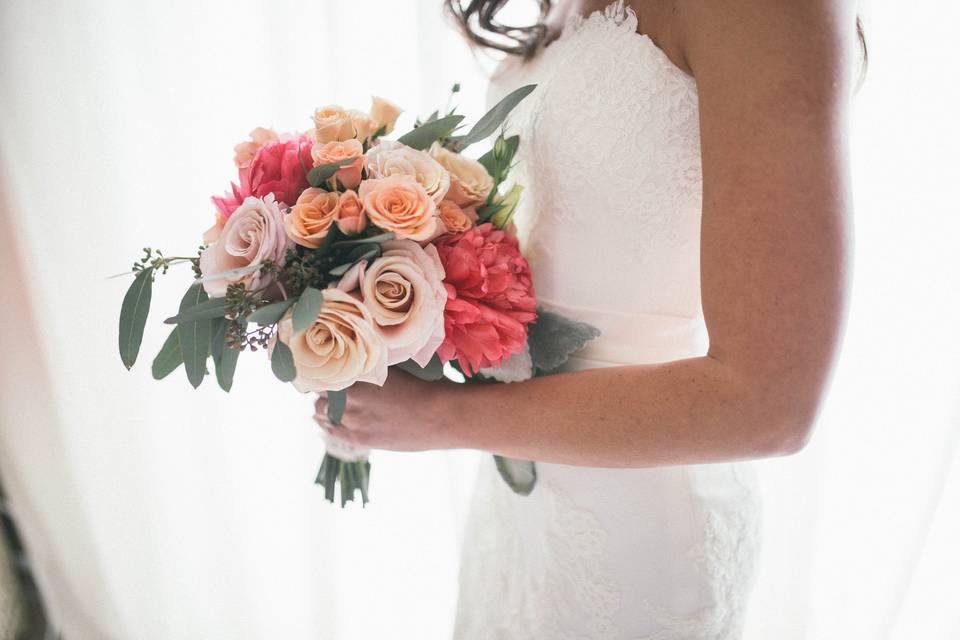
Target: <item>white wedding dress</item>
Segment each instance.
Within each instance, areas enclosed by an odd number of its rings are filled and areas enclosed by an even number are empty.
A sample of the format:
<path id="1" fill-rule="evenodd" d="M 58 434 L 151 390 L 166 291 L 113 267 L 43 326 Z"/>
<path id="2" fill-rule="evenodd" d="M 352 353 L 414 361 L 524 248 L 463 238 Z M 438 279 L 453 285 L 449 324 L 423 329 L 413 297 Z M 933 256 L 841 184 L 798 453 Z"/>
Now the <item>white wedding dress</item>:
<path id="1" fill-rule="evenodd" d="M 522 244 L 533 269 L 536 292 L 543 306 L 597 326 L 603 334 L 567 364 L 572 369 L 668 361 L 703 355 L 709 346 L 700 303 L 699 260 L 701 181 L 697 87 L 647 36 L 638 34 L 636 15 L 617 2 L 605 11 L 569 20 L 561 36 L 528 62 L 513 57 L 501 63 L 491 82 L 490 103 L 523 84 L 539 85 L 510 117 L 509 130 L 522 136 L 515 178 L 527 186 L 516 220 Z M 740 637 L 758 549 L 758 506 L 751 463 L 678 466 L 643 469 L 607 469 L 537 463 L 538 483 L 529 497 L 515 495 L 499 477 L 491 459 L 483 460 L 464 539 L 455 640 L 668 640 L 730 640 Z"/>

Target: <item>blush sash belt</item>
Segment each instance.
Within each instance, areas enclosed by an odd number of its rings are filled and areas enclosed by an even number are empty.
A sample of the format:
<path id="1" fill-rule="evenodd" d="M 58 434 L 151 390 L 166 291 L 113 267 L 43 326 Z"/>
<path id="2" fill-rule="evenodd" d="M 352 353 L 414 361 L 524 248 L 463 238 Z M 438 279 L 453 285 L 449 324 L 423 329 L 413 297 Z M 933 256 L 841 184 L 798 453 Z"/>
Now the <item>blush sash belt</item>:
<path id="1" fill-rule="evenodd" d="M 645 364 L 677 360 L 705 355 L 709 345 L 708 335 L 701 315 L 691 316 L 599 310 L 573 306 L 541 299 L 537 302 L 545 309 L 594 326 L 601 332 L 600 336 L 588 343 L 583 349 L 571 356 L 567 370 L 574 370 L 632 364 Z"/>

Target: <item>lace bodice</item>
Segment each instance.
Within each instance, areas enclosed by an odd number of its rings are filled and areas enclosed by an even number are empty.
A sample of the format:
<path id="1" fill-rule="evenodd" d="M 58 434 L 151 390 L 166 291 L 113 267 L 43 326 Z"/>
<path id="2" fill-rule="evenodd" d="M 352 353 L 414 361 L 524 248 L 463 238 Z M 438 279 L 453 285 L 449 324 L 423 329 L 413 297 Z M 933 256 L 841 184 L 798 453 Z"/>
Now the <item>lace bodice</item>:
<path id="1" fill-rule="evenodd" d="M 606 11 L 569 19 L 561 35 L 531 60 L 510 57 L 499 66 L 491 82 L 490 103 L 522 84 L 536 83 L 539 87 L 512 115 L 507 129 L 522 136 L 515 178 L 527 187 L 516 220 L 523 247 L 535 274 L 538 295 L 547 300 L 619 311 L 693 316 L 700 313 L 699 286 L 676 287 L 679 280 L 698 283 L 701 173 L 696 81 L 675 66 L 648 37 L 637 33 L 637 16 L 614 3 Z M 608 296 L 606 287 L 596 287 L 596 278 L 627 276 L 614 299 Z M 585 255 L 584 235 L 591 235 L 589 246 L 605 249 Z"/>

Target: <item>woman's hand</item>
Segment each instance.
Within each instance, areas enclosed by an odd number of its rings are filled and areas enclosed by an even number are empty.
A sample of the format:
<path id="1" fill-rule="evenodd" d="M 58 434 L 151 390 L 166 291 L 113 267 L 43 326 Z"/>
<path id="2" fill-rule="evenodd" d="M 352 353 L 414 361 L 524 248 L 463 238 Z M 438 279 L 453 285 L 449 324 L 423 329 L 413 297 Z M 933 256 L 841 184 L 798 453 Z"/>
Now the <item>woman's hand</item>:
<path id="1" fill-rule="evenodd" d="M 418 451 L 456 447 L 451 428 L 456 424 L 448 409 L 443 408 L 451 393 L 457 390 L 458 384 L 447 381 L 427 382 L 396 369 L 392 369 L 383 387 L 365 383 L 354 384 L 347 392 L 347 401 L 341 425 L 333 426 L 327 418 L 327 396 L 322 393 L 316 402 L 315 419 L 328 436 L 358 448 L 404 451 Z"/>

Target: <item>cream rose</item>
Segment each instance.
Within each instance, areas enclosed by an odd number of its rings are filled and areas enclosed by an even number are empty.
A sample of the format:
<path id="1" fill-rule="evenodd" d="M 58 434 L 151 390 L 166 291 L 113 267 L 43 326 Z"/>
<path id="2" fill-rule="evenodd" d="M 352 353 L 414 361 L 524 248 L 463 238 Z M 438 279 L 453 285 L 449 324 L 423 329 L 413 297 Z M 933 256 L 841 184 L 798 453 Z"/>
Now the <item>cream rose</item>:
<path id="1" fill-rule="evenodd" d="M 388 348 L 388 364 L 392 365 L 412 359 L 422 367 L 426 366 L 444 339 L 444 311 L 447 295 L 443 280 L 445 274 L 436 249 L 432 244 L 422 248 L 410 239 L 384 242 L 382 255 L 360 271 L 360 287 L 364 302 Z"/>
<path id="2" fill-rule="evenodd" d="M 355 131 L 353 121 L 349 113 L 339 106 L 331 105 L 318 110 L 314 114 L 314 120 L 315 128 L 314 135 L 318 143 L 323 144 L 333 141 L 345 141 L 355 137 Z"/>
<path id="3" fill-rule="evenodd" d="M 359 189 L 359 195 L 367 215 L 371 222 L 382 229 L 393 232 L 397 239 L 407 239 L 422 241 L 429 239 L 437 228 L 436 205 L 421 185 L 413 177 L 405 175 L 395 175 L 380 179 L 367 179 L 362 182 Z"/>
<path id="4" fill-rule="evenodd" d="M 414 177 L 435 202 L 439 204 L 445 197 L 450 187 L 450 173 L 427 153 L 412 148 L 395 141 L 383 140 L 369 149 L 366 154 L 366 165 L 369 177 L 384 178 L 393 175 L 406 175 Z"/>
<path id="5" fill-rule="evenodd" d="M 442 165 L 451 175 L 451 185 L 446 197 L 462 207 L 467 207 L 480 204 L 486 199 L 493 187 L 493 179 L 479 162 L 443 148 L 439 143 L 435 142 L 430 149 L 430 155 Z"/>
<path id="6" fill-rule="evenodd" d="M 399 107 L 390 101 L 380 97 L 374 96 L 372 99 L 372 104 L 370 112 L 370 116 L 376 127 L 374 131 L 384 127 L 384 133 L 388 134 L 393 131 L 396 121 L 402 111 Z"/>
<path id="7" fill-rule="evenodd" d="M 271 193 L 262 199 L 250 196 L 238 207 L 226 222 L 216 242 L 205 249 L 200 255 L 199 262 L 202 275 L 208 277 L 233 270 L 262 264 L 268 260 L 282 266 L 287 250 L 291 245 L 284 230 L 283 214 Z M 258 269 L 244 274 L 208 280 L 202 284 L 210 297 L 225 297 L 228 285 L 241 282 L 249 289 L 258 289 L 272 281 L 272 275 L 263 275 Z"/>
<path id="8" fill-rule="evenodd" d="M 340 194 L 336 192 L 328 192 L 318 188 L 307 188 L 299 197 L 296 204 L 284 218 L 284 228 L 289 238 L 297 244 L 310 248 L 318 248 L 322 243 L 328 234 L 330 229 L 338 217 L 340 206 Z"/>
<path id="9" fill-rule="evenodd" d="M 374 120 L 367 114 L 358 110 L 348 110 L 347 112 L 351 119 L 356 138 L 362 142 L 368 140 L 379 128 Z"/>
<path id="10" fill-rule="evenodd" d="M 331 288 L 323 291 L 323 305 L 313 325 L 299 333 L 293 333 L 292 310 L 288 311 L 278 323 L 275 339 L 279 339 L 290 348 L 296 370 L 296 376 L 293 381 L 294 388 L 304 393 L 342 390 L 357 382 L 367 382 L 382 386 L 387 376 L 387 348 L 382 337 L 375 327 L 370 313 L 361 301 L 339 289 Z M 272 358 L 274 343 L 269 351 Z"/>

